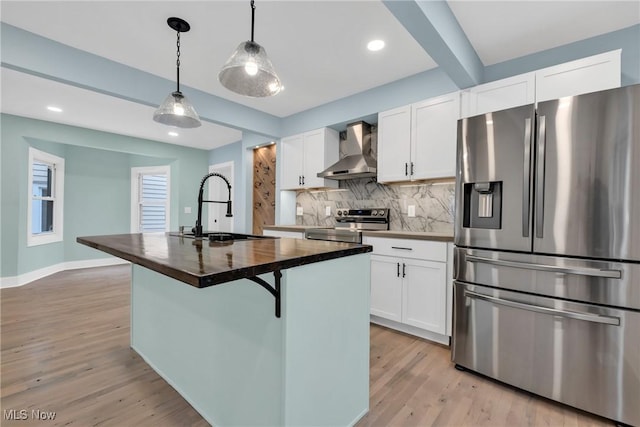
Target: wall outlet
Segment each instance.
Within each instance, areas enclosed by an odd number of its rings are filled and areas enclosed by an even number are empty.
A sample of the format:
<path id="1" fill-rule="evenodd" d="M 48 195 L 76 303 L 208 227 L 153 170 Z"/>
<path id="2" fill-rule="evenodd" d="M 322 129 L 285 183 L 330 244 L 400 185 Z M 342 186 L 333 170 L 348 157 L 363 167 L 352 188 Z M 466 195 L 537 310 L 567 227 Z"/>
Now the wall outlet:
<path id="1" fill-rule="evenodd" d="M 184 207 L 184 213 L 187 214 L 191 214 L 191 207 Z"/>
<path id="2" fill-rule="evenodd" d="M 303 207 L 301 206 L 297 206 L 296 209 L 296 215 L 299 216 L 303 216 Z"/>
<path id="3" fill-rule="evenodd" d="M 415 205 L 408 205 L 407 214 L 408 212 L 408 217 L 415 217 L 416 215 Z"/>
<path id="4" fill-rule="evenodd" d="M 331 216 L 331 208 L 330 206 L 326 206 L 325 209 L 325 216 L 327 217 Z"/>

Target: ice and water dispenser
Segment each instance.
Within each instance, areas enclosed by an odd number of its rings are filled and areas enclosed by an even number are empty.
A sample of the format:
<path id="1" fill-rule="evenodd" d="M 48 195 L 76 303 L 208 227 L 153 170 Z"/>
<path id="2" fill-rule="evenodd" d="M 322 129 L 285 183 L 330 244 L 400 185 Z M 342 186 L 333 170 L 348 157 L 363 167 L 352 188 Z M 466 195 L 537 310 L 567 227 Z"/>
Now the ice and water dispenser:
<path id="1" fill-rule="evenodd" d="M 468 228 L 493 229 L 500 229 L 502 216 L 502 181 L 493 181 L 491 182 L 486 182 L 464 183 L 464 198 L 463 221 L 463 227 Z"/>

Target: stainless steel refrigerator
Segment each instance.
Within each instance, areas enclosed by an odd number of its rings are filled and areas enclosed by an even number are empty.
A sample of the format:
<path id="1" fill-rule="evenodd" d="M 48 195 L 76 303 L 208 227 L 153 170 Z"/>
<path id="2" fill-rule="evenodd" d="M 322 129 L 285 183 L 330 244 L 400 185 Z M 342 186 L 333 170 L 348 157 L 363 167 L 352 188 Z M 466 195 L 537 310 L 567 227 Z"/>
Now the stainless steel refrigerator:
<path id="1" fill-rule="evenodd" d="M 452 359 L 457 365 L 551 399 L 621 422 L 640 426 L 640 84 L 589 94 L 564 98 L 463 119 L 458 122 L 458 155 L 456 187 L 454 313 Z"/>

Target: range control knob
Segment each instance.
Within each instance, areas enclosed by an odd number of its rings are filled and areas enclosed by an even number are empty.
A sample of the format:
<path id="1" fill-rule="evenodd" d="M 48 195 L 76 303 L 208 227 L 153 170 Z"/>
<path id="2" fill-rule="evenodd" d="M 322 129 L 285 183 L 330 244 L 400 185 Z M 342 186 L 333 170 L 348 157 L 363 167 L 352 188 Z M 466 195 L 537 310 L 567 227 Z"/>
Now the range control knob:
<path id="1" fill-rule="evenodd" d="M 372 216 L 376 216 L 378 215 L 378 211 L 377 210 L 373 210 L 372 212 Z"/>
<path id="2" fill-rule="evenodd" d="M 380 210 L 379 213 L 380 216 L 385 216 L 385 212 L 384 210 Z"/>
<path id="3" fill-rule="evenodd" d="M 338 210 L 337 213 L 338 216 L 342 216 L 342 211 L 340 210 Z"/>

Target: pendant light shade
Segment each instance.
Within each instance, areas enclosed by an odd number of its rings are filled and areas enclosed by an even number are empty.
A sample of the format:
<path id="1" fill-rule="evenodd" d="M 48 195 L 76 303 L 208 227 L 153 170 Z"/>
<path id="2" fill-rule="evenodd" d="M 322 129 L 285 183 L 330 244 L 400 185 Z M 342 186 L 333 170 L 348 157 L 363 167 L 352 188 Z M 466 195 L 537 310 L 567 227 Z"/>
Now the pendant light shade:
<path id="1" fill-rule="evenodd" d="M 201 124 L 198 114 L 193 106 L 181 92 L 175 91 L 166 97 L 163 102 L 154 113 L 153 119 L 157 122 L 167 125 L 183 128 L 192 128 L 199 127 Z"/>
<path id="2" fill-rule="evenodd" d="M 176 62 L 177 72 L 177 86 L 176 90 L 167 96 L 163 102 L 154 113 L 153 120 L 166 125 L 184 128 L 192 128 L 199 127 L 201 124 L 199 117 L 194 107 L 184 95 L 180 92 L 180 33 L 189 31 L 190 27 L 187 22 L 179 18 L 172 17 L 167 20 L 168 25 L 177 32 L 177 58 Z"/>
<path id="3" fill-rule="evenodd" d="M 281 83 L 270 60 L 269 59 L 264 48 L 254 41 L 254 30 L 255 6 L 253 0 L 251 2 L 252 13 L 251 30 L 251 40 L 241 43 L 227 61 L 221 70 L 218 76 L 220 83 L 228 89 L 239 94 L 252 97 L 265 97 L 275 95 L 281 91 L 282 87 Z"/>

